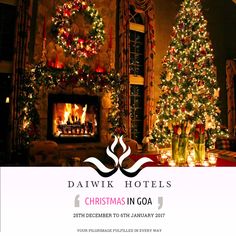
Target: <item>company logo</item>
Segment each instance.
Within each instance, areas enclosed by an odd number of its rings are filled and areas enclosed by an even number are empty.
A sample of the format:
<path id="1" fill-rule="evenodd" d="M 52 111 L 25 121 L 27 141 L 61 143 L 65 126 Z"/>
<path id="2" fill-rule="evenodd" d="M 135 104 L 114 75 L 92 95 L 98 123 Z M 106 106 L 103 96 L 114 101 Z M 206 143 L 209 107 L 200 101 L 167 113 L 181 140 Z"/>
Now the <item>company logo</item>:
<path id="1" fill-rule="evenodd" d="M 125 175 L 129 177 L 133 177 L 137 175 L 141 170 L 141 168 L 144 164 L 149 162 L 153 162 L 154 161 L 147 157 L 142 157 L 131 166 L 131 167 L 127 168 L 123 168 L 122 165 L 125 159 L 128 158 L 131 153 L 131 148 L 127 145 L 125 144 L 123 140 L 123 136 L 119 137 L 115 136 L 115 138 L 111 146 L 108 146 L 106 150 L 107 155 L 113 160 L 114 164 L 113 168 L 109 168 L 102 163 L 99 159 L 95 157 L 90 157 L 83 161 L 85 162 L 94 164 L 94 168 L 101 176 L 105 177 L 109 177 L 115 173 L 118 169 Z M 117 156 L 115 153 L 115 147 L 119 144 L 120 144 L 122 148 L 123 152 L 119 158 Z"/>

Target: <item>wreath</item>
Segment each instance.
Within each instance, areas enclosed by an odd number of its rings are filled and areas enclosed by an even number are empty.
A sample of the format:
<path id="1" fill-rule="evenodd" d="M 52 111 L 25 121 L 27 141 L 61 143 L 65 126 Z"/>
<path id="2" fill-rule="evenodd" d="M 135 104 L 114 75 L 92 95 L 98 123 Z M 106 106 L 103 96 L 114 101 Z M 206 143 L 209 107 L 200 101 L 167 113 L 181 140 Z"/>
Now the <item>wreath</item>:
<path id="1" fill-rule="evenodd" d="M 54 24 L 55 30 L 57 34 L 57 43 L 63 48 L 65 52 L 70 54 L 74 57 L 81 57 L 87 58 L 96 54 L 97 54 L 100 48 L 104 43 L 104 38 L 105 34 L 104 27 L 104 23 L 102 18 L 94 7 L 94 5 L 88 0 L 77 0 L 64 3 L 62 6 L 58 6 L 57 8 L 55 17 L 52 20 Z M 78 13 L 82 13 L 87 20 L 92 23 L 92 27 L 90 31 L 89 31 L 87 35 L 81 35 L 73 33 L 71 29 L 73 22 L 72 18 Z"/>

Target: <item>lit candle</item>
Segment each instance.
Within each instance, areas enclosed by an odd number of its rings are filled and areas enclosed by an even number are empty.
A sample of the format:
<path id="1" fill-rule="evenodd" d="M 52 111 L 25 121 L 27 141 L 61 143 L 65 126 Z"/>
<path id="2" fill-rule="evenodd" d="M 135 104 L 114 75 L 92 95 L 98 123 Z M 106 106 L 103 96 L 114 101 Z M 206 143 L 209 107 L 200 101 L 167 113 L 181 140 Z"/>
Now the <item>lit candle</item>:
<path id="1" fill-rule="evenodd" d="M 189 155 L 188 154 L 187 161 L 189 163 L 193 162 L 193 156 Z"/>
<path id="2" fill-rule="evenodd" d="M 170 157 L 171 157 L 171 151 L 169 149 L 166 153 L 167 156 Z"/>
<path id="3" fill-rule="evenodd" d="M 172 159 L 168 161 L 169 166 L 173 167 L 176 166 L 175 160 Z"/>
<path id="4" fill-rule="evenodd" d="M 204 167 L 208 167 L 209 166 L 209 162 L 205 160 L 202 164 Z"/>
<path id="5" fill-rule="evenodd" d="M 216 157 L 212 152 L 209 156 L 208 160 L 211 165 L 215 165 L 217 161 L 217 158 Z"/>
<path id="6" fill-rule="evenodd" d="M 195 163 L 196 162 L 192 161 L 188 163 L 188 166 L 191 167 L 195 167 Z"/>
<path id="7" fill-rule="evenodd" d="M 167 157 L 166 153 L 165 153 L 161 155 L 161 158 L 164 160 L 166 160 L 168 156 Z"/>
<path id="8" fill-rule="evenodd" d="M 160 148 L 159 150 L 158 145 L 156 145 L 154 146 L 157 153 L 158 155 L 160 152 Z"/>
<path id="9" fill-rule="evenodd" d="M 162 153 L 161 156 L 161 163 L 163 164 L 167 161 L 168 155 L 167 157 L 166 153 Z"/>
<path id="10" fill-rule="evenodd" d="M 194 152 L 193 148 L 190 152 L 190 156 L 193 157 L 194 157 Z"/>
<path id="11" fill-rule="evenodd" d="M 157 165 L 161 165 L 161 155 L 159 154 L 158 153 L 156 157 L 157 161 Z"/>

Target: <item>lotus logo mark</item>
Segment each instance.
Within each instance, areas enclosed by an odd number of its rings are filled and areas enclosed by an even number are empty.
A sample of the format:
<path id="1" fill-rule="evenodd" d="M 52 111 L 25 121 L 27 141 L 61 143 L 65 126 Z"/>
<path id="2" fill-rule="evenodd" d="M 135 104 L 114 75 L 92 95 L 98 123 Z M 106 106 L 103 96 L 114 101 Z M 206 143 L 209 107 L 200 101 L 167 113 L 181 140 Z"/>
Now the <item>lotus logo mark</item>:
<path id="1" fill-rule="evenodd" d="M 111 146 L 110 147 L 108 146 L 106 150 L 107 155 L 114 161 L 114 166 L 113 168 L 109 168 L 104 165 L 100 160 L 95 157 L 90 157 L 83 161 L 85 162 L 92 163 L 95 167 L 96 171 L 102 176 L 104 177 L 108 177 L 112 175 L 119 169 L 120 169 L 123 174 L 129 177 L 133 177 L 137 175 L 141 170 L 141 168 L 144 164 L 150 162 L 154 162 L 150 158 L 144 157 L 141 158 L 130 167 L 128 168 L 123 168 L 122 165 L 123 161 L 131 154 L 131 150 L 130 147 L 125 144 L 123 140 L 123 136 L 119 137 L 115 136 L 115 138 Z M 120 143 L 121 147 L 122 147 L 123 151 L 122 155 L 118 158 L 114 151 L 118 143 Z"/>

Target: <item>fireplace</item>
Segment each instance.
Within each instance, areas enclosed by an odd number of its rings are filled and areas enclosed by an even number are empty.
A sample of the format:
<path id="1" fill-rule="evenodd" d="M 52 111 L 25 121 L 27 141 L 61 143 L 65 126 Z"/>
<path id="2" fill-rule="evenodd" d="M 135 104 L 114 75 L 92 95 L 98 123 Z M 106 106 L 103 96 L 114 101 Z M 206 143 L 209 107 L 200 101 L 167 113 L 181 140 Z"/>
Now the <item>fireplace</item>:
<path id="1" fill-rule="evenodd" d="M 96 142 L 100 141 L 99 135 L 100 109 L 100 100 L 99 96 L 77 95 L 73 94 L 68 95 L 62 94 L 49 94 L 48 99 L 48 138 L 60 142 Z"/>

